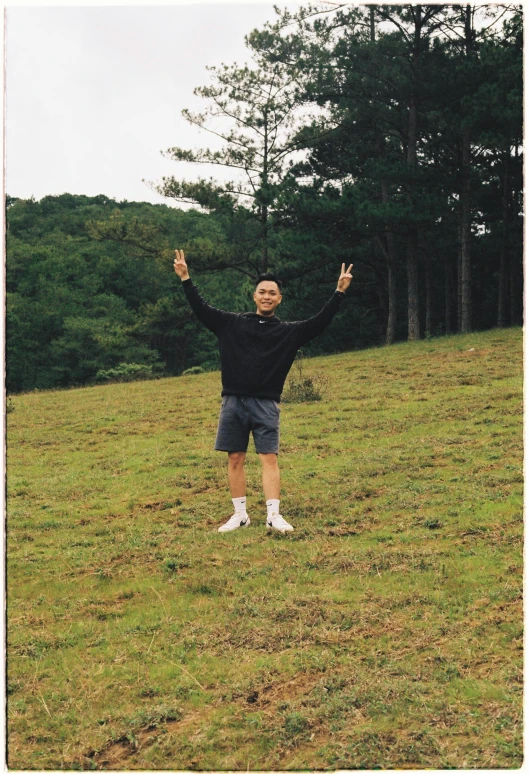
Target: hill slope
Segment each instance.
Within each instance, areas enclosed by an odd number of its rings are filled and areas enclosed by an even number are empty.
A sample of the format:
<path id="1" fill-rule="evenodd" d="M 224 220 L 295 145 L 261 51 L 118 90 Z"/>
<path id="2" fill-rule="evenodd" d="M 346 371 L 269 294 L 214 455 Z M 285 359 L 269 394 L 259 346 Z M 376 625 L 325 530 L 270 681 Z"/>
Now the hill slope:
<path id="1" fill-rule="evenodd" d="M 323 373 L 330 379 L 323 402 L 282 405 L 282 514 L 296 526 L 290 537 L 266 534 L 259 465 L 252 453 L 248 458 L 250 529 L 222 536 L 215 529 L 232 511 L 225 480 L 225 456 L 212 451 L 220 398 L 218 373 L 139 383 L 16 396 L 8 420 L 8 609 L 9 764 L 11 768 L 182 769 L 506 768 L 522 765 L 522 489 L 521 330 L 509 329 L 307 360 L 307 374 Z"/>

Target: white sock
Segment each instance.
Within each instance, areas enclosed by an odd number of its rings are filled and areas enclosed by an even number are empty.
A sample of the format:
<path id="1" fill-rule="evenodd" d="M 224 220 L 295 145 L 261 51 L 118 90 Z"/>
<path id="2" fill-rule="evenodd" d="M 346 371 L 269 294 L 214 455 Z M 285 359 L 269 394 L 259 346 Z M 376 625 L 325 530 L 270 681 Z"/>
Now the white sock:
<path id="1" fill-rule="evenodd" d="M 267 511 L 267 518 L 270 518 L 274 514 L 279 514 L 279 509 L 280 499 L 271 499 L 266 501 Z"/>
<path id="2" fill-rule="evenodd" d="M 242 516 L 247 516 L 246 507 L 246 496 L 244 497 L 236 498 L 232 498 L 233 505 L 236 513 Z"/>

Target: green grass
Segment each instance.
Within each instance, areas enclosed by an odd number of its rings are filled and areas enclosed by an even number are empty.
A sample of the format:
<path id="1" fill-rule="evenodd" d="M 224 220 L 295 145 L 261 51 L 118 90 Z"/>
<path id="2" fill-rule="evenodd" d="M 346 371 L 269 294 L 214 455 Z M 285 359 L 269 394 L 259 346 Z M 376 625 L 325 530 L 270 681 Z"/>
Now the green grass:
<path id="1" fill-rule="evenodd" d="M 512 328 L 307 360 L 305 373 L 329 377 L 324 401 L 282 406 L 282 513 L 296 528 L 290 536 L 266 534 L 257 455 L 247 456 L 251 528 L 223 536 L 215 530 L 232 512 L 225 477 L 226 456 L 212 451 L 220 401 L 218 373 L 127 384 L 14 396 L 8 418 L 8 735 L 10 769 L 166 769 L 249 770 L 399 768 L 518 768 L 522 762 L 522 332 Z"/>

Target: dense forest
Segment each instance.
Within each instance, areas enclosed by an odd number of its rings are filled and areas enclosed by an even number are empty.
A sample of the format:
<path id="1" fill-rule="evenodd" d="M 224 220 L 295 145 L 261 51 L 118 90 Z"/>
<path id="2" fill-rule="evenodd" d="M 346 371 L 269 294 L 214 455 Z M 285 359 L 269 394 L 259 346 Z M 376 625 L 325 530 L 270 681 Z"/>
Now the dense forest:
<path id="1" fill-rule="evenodd" d="M 260 270 L 274 269 L 284 282 L 281 319 L 301 319 L 317 312 L 333 291 L 341 263 L 354 263 L 354 281 L 335 323 L 303 353 L 308 355 L 522 323 L 522 180 L 522 12 L 519 6 L 400 5 L 326 6 L 278 12 L 277 21 L 246 36 L 251 65 L 210 67 L 209 84 L 194 91 L 204 100 L 203 113 L 183 112 L 187 119 L 212 135 L 211 146 L 202 150 L 167 149 L 167 158 L 197 163 L 197 177 L 193 183 L 172 176 L 150 184 L 167 198 L 186 203 L 186 208 L 66 194 L 36 200 L 6 199 L 7 391 L 12 392 L 104 382 L 111 379 L 178 374 L 191 366 L 218 367 L 215 338 L 194 320 L 172 268 L 175 246 L 185 250 L 193 278 L 209 302 L 232 311 L 252 310 L 253 279 Z M 198 176 L 204 164 L 233 170 L 230 183 Z"/>

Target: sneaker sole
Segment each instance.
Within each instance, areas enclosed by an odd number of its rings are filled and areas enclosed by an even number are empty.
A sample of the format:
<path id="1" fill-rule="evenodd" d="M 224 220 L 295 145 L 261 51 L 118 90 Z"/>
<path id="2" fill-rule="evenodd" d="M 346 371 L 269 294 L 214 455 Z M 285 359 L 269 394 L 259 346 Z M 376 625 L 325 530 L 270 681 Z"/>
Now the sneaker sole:
<path id="1" fill-rule="evenodd" d="M 267 529 L 270 531 L 276 531 L 280 533 L 281 534 L 286 534 L 293 531 L 293 528 L 289 529 L 281 529 L 277 528 L 272 525 L 267 524 Z"/>
<path id="2" fill-rule="evenodd" d="M 232 529 L 224 529 L 221 527 L 216 530 L 220 533 L 223 533 L 235 531 L 240 528 L 248 527 L 250 524 L 250 519 L 247 519 L 246 522 L 242 522 L 236 527 Z"/>

